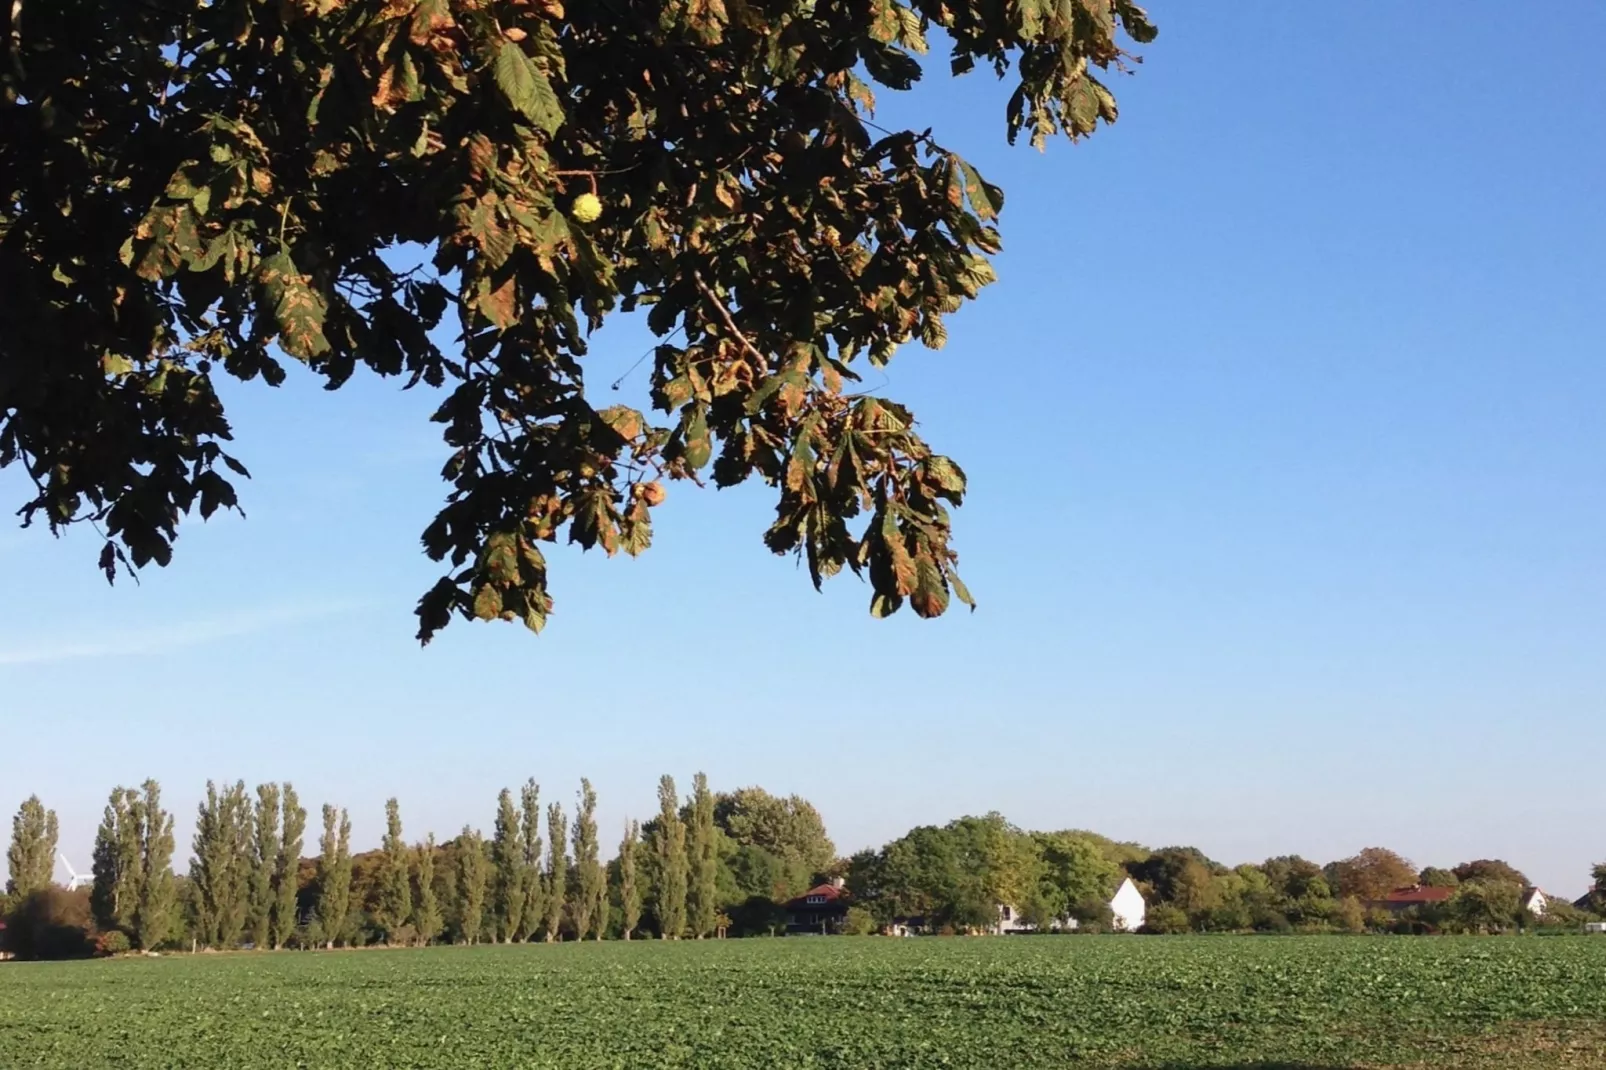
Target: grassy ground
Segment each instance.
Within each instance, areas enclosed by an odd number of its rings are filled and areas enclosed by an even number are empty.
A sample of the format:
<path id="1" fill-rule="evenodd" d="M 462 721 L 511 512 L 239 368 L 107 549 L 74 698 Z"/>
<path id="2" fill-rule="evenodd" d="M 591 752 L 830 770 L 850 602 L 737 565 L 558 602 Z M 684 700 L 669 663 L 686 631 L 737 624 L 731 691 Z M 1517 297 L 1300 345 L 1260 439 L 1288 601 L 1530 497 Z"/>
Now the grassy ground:
<path id="1" fill-rule="evenodd" d="M 1131 938 L 1063 937 L 987 939 L 787 939 L 668 945 L 641 943 L 317 953 L 242 954 L 0 966 L 0 1067 L 391 1068 L 696 1068 L 1091 1067 L 1135 1070 L 1483 1067 L 1540 1070 L 1606 1065 L 1606 938 Z"/>

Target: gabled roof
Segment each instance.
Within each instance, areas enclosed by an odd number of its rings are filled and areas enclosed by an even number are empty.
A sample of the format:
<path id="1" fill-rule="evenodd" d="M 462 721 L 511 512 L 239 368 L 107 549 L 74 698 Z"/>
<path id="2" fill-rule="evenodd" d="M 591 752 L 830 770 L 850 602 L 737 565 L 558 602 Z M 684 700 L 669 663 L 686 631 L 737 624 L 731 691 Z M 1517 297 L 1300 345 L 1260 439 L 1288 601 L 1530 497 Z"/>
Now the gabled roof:
<path id="1" fill-rule="evenodd" d="M 810 889 L 801 895 L 791 900 L 786 904 L 788 908 L 798 909 L 813 906 L 832 905 L 845 896 L 844 889 L 830 883 L 823 883 Z M 810 903 L 809 899 L 821 896 L 822 902 Z"/>

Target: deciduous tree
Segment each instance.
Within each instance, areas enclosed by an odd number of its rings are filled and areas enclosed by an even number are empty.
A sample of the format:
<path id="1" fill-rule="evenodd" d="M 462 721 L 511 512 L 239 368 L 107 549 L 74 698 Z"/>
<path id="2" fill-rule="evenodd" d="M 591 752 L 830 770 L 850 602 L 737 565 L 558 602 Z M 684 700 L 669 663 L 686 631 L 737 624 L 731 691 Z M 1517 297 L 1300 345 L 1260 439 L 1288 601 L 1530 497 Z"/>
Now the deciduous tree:
<path id="1" fill-rule="evenodd" d="M 129 808 L 137 794 L 129 788 L 117 787 L 112 790 L 95 838 L 92 866 L 93 881 L 90 899 L 96 923 L 102 931 L 131 931 L 138 898 L 139 852 L 138 829 Z"/>
<path id="2" fill-rule="evenodd" d="M 836 857 L 835 847 L 826 831 L 823 819 L 816 808 L 801 796 L 777 797 L 759 787 L 748 787 L 715 796 L 714 821 L 736 845 L 757 847 L 787 862 L 802 866 L 806 880 L 824 871 Z"/>
<path id="3" fill-rule="evenodd" d="M 350 852 L 350 822 L 346 811 L 325 803 L 322 808 L 323 832 L 320 838 L 320 857 L 318 867 L 319 896 L 317 909 L 324 931 L 326 948 L 349 938 L 348 916 L 350 911 L 352 876 L 352 860 Z"/>
<path id="4" fill-rule="evenodd" d="M 505 788 L 500 794 L 492 841 L 492 855 L 494 871 L 493 910 L 497 923 L 497 934 L 503 942 L 510 942 L 516 938 L 522 938 L 527 896 L 526 881 L 534 876 L 526 867 L 524 838 L 521 832 L 519 813 L 515 808 L 511 792 Z"/>
<path id="5" fill-rule="evenodd" d="M 138 887 L 131 934 L 134 947 L 151 951 L 172 935 L 177 925 L 177 893 L 171 864 L 175 846 L 173 816 L 162 808 L 159 782 L 148 778 L 130 808 L 138 832 Z"/>
<path id="6" fill-rule="evenodd" d="M 206 799 L 199 805 L 190 874 L 193 889 L 197 938 L 204 946 L 229 949 L 239 944 L 247 918 L 250 899 L 252 813 L 243 780 L 221 791 L 209 780 Z"/>
<path id="7" fill-rule="evenodd" d="M 430 944 L 440 933 L 444 923 L 434 885 L 436 846 L 434 837 L 431 833 L 423 844 L 418 845 L 415 853 L 414 878 L 416 887 L 411 923 L 419 943 Z"/>
<path id="8" fill-rule="evenodd" d="M 653 832 L 653 901 L 662 939 L 679 939 L 686 929 L 687 886 L 686 828 L 680 817 L 679 802 L 673 778 L 666 774 L 660 778 L 659 793 L 660 809 Z"/>
<path id="9" fill-rule="evenodd" d="M 272 945 L 276 950 L 288 942 L 298 923 L 297 910 L 300 861 L 306 822 L 306 810 L 301 805 L 292 784 L 286 782 L 282 787 L 282 831 L 279 854 L 274 863 L 273 883 Z"/>
<path id="10" fill-rule="evenodd" d="M 274 876 L 279 864 L 281 849 L 280 826 L 281 813 L 280 790 L 276 782 L 258 785 L 251 853 L 250 896 L 248 931 L 255 948 L 271 947 L 273 909 L 277 899 L 274 887 Z"/>
<path id="11" fill-rule="evenodd" d="M 29 4 L 0 75 L 0 294 L 0 464 L 27 468 L 22 516 L 57 529 L 82 521 L 103 526 L 105 573 L 169 562 L 180 519 L 238 505 L 216 375 L 280 384 L 292 359 L 335 389 L 362 369 L 439 389 L 451 492 L 422 542 L 445 572 L 417 606 L 423 640 L 457 617 L 518 620 L 541 629 L 552 604 L 541 543 L 559 538 L 632 554 L 645 550 L 665 479 L 736 485 L 756 476 L 779 490 L 769 549 L 802 557 L 816 586 L 845 567 L 868 574 L 875 616 L 909 605 L 924 617 L 971 598 L 955 574 L 948 508 L 963 500 L 966 474 L 921 441 L 910 410 L 850 385 L 912 338 L 941 347 L 946 318 L 993 280 L 1002 192 L 927 132 L 878 128 L 871 85 L 904 91 L 922 76 L 927 31 L 941 32 L 954 73 L 980 65 L 1014 81 L 1004 121 L 1009 137 L 1086 136 L 1118 113 L 1105 79 L 1156 31 L 1132 0 L 1000 0 L 626 4 L 344 0 L 166 0 L 162 2 Z M 655 418 L 622 404 L 596 409 L 586 391 L 587 336 L 616 312 L 644 306 L 658 338 L 648 375 Z M 425 250 L 416 269 L 379 254 L 402 242 Z M 449 309 L 460 343 L 443 353 L 434 339 Z"/>
<path id="12" fill-rule="evenodd" d="M 544 903 L 545 909 L 543 921 L 546 941 L 550 942 L 561 939 L 561 926 L 567 894 L 568 876 L 567 839 L 567 823 L 561 803 L 553 802 L 547 808 L 547 822 L 548 862 L 544 882 Z"/>
<path id="13" fill-rule="evenodd" d="M 404 841 L 398 801 L 393 797 L 386 802 L 386 830 L 382 842 L 382 854 L 378 893 L 373 912 L 373 921 L 384 934 L 387 942 L 397 942 L 413 913 L 409 851 Z"/>
<path id="14" fill-rule="evenodd" d="M 1330 864 L 1328 878 L 1335 895 L 1341 898 L 1353 897 L 1363 902 L 1379 900 L 1395 889 L 1412 885 L 1416 880 L 1416 870 L 1408 861 L 1389 849 L 1378 847 L 1367 847 L 1356 855 Z"/>
<path id="15" fill-rule="evenodd" d="M 715 849 L 714 799 L 708 787 L 706 775 L 700 772 L 695 775 L 690 817 L 686 835 L 688 870 L 687 916 L 689 930 L 695 938 L 702 939 L 714 931 L 718 914 L 717 881 L 718 876 Z"/>
<path id="16" fill-rule="evenodd" d="M 538 784 L 531 777 L 521 790 L 521 828 L 520 833 L 524 898 L 522 922 L 519 927 L 518 939 L 522 941 L 531 939 L 544 920 L 547 907 L 546 897 L 549 893 L 540 877 L 543 846 Z"/>
<path id="17" fill-rule="evenodd" d="M 593 934 L 600 941 L 607 924 L 607 901 L 606 874 L 600 860 L 600 848 L 595 814 L 596 794 L 588 779 L 583 778 L 573 827 L 574 881 L 570 908 L 578 940 Z"/>
<path id="18" fill-rule="evenodd" d="M 642 897 L 636 860 L 640 834 L 639 822 L 631 820 L 626 823 L 625 832 L 620 844 L 618 858 L 620 911 L 622 935 L 625 940 L 630 940 L 640 920 Z"/>
<path id="19" fill-rule="evenodd" d="M 486 853 L 486 844 L 478 831 L 465 826 L 457 841 L 458 928 L 463 942 L 470 945 L 478 943 L 485 909 L 486 895 L 491 872 L 491 865 Z"/>
<path id="20" fill-rule="evenodd" d="M 8 852 L 9 877 L 6 887 L 7 896 L 17 900 L 51 883 L 58 840 L 58 820 L 54 811 L 45 809 L 37 796 L 31 796 L 22 804 L 14 818 L 12 837 Z"/>

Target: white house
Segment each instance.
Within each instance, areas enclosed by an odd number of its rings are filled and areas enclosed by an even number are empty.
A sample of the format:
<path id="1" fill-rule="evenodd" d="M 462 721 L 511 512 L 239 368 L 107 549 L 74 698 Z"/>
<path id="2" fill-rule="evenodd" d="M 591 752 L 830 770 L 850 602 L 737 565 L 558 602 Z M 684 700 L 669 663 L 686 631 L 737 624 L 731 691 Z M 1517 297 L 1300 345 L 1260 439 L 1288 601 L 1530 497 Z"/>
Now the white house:
<path id="1" fill-rule="evenodd" d="M 1130 878 L 1125 878 L 1109 903 L 1112 916 L 1112 926 L 1117 931 L 1134 932 L 1145 923 L 1146 904 L 1141 893 Z M 1034 927 L 1022 919 L 1018 910 L 1009 905 L 999 904 L 998 909 L 998 920 L 993 930 L 996 934 L 1026 933 L 1035 931 Z M 1079 926 L 1076 918 L 1065 917 L 1054 919 L 1049 926 L 1050 931 L 1074 930 Z"/>
<path id="2" fill-rule="evenodd" d="M 1547 898 L 1539 888 L 1533 887 L 1525 890 L 1521 899 L 1521 908 L 1537 917 L 1542 917 L 1545 913 L 1548 903 Z"/>

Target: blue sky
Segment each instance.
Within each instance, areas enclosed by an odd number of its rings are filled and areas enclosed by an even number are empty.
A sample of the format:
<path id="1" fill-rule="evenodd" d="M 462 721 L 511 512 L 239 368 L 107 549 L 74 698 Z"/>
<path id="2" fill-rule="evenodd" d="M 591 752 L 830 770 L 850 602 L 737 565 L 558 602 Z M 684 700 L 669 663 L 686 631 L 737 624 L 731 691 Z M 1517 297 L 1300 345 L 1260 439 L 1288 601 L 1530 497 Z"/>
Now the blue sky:
<path id="1" fill-rule="evenodd" d="M 1008 190 L 999 283 L 952 320 L 946 350 L 907 349 L 891 366 L 884 392 L 915 407 L 928 439 L 967 467 L 973 492 L 957 519 L 963 573 L 982 608 L 934 622 L 869 619 L 866 588 L 847 577 L 815 595 L 802 571 L 763 550 L 769 492 L 671 487 L 652 552 L 637 561 L 561 552 L 553 556 L 556 615 L 539 640 L 513 626 L 455 625 L 422 652 L 413 640 L 412 603 L 436 575 L 416 545 L 442 494 L 430 397 L 366 379 L 330 396 L 308 382 L 231 390 L 248 516 L 186 526 L 174 567 L 109 590 L 94 568 L 95 539 L 0 530 L 0 808 L 37 791 L 62 817 L 64 847 L 81 869 L 108 788 L 157 776 L 186 843 L 205 779 L 292 779 L 311 808 L 328 799 L 350 807 L 359 845 L 377 844 L 386 796 L 398 795 L 410 835 L 489 826 L 497 789 L 535 775 L 547 796 L 571 800 L 581 774 L 598 786 L 605 831 L 651 811 L 659 773 L 808 795 L 845 852 L 963 813 L 998 809 L 1026 827 L 1086 827 L 1155 845 L 1191 842 L 1229 864 L 1294 851 L 1323 861 L 1381 843 L 1422 864 L 1504 856 L 1551 890 L 1576 895 L 1606 851 L 1599 760 L 1606 743 L 1606 200 L 1606 85 L 1598 76 L 1606 9 L 1583 0 L 1549 9 L 1526 62 L 1514 63 L 1509 5 L 1202 5 L 1154 2 L 1162 33 L 1136 76 L 1116 80 L 1123 119 L 1084 144 L 1006 147 L 1002 89 L 980 73 L 952 82 L 940 56 L 915 94 L 883 93 L 882 123 L 928 127 Z M 596 336 L 590 372 L 598 395 L 639 356 L 647 336 L 628 322 Z M 17 472 L 3 473 L 0 499 L 20 500 Z"/>

